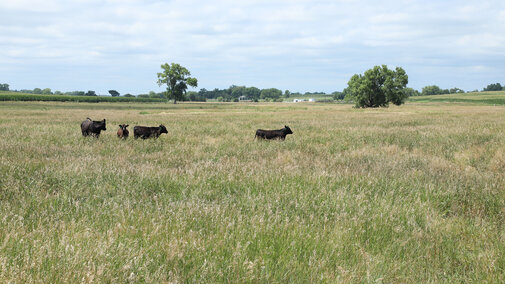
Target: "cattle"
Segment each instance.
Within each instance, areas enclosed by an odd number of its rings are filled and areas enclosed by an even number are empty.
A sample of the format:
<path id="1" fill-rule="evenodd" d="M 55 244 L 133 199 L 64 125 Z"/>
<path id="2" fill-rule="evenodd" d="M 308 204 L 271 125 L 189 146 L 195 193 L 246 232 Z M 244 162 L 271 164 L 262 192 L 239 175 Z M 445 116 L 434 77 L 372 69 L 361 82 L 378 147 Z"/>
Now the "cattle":
<path id="1" fill-rule="evenodd" d="M 285 126 L 284 128 L 277 130 L 267 130 L 259 129 L 256 131 L 255 138 L 262 139 L 276 139 L 285 140 L 285 137 L 289 134 L 294 134 L 288 126 Z"/>
<path id="2" fill-rule="evenodd" d="M 129 130 L 128 132 L 127 127 L 130 125 L 124 124 L 118 126 L 121 127 L 118 129 L 117 134 L 118 138 L 127 139 L 129 135 Z"/>
<path id="3" fill-rule="evenodd" d="M 136 126 L 134 128 L 134 138 L 136 139 L 140 137 L 140 138 L 145 139 L 150 138 L 152 137 L 157 138 L 163 133 L 169 133 L 164 125 L 161 125 L 157 127 Z"/>
<path id="4" fill-rule="evenodd" d="M 105 132 L 106 128 L 106 120 L 104 119 L 101 121 L 94 121 L 92 120 L 88 117 L 86 120 L 81 123 L 81 131 L 83 136 L 95 136 L 97 139 L 100 135 L 100 133 L 103 129 Z"/>

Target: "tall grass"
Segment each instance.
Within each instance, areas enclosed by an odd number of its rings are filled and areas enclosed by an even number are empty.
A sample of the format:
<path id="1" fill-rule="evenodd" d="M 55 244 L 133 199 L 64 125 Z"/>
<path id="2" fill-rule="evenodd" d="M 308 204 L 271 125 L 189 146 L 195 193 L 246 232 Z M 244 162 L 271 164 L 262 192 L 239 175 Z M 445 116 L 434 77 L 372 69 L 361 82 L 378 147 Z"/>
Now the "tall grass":
<path id="1" fill-rule="evenodd" d="M 488 106 L 444 106 L 415 104 L 372 110 L 353 109 L 347 105 L 309 104 L 161 104 L 101 104 L 42 102 L 2 102 L 0 109 L 0 282 L 163 282 L 503 282 L 505 278 L 505 190 L 505 108 Z M 117 140 L 117 124 L 135 125 L 166 125 L 170 132 L 156 140 Z M 81 137 L 79 125 L 86 118 L 107 119 L 107 131 L 98 139 Z M 283 141 L 254 141 L 256 128 L 276 129 L 288 124 L 294 132 Z"/>

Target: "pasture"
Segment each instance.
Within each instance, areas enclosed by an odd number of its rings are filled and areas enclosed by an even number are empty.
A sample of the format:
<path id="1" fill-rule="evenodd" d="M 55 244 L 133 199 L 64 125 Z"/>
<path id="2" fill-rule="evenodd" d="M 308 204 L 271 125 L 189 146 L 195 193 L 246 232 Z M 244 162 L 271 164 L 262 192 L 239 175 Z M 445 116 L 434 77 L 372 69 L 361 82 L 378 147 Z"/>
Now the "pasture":
<path id="1" fill-rule="evenodd" d="M 363 110 L 340 104 L 238 103 L 164 104 L 45 102 L 0 102 L 0 282 L 261 282 L 491 282 L 505 282 L 505 106 L 410 103 L 399 107 Z M 163 123 L 169 131 L 158 139 L 117 139 L 116 132 L 121 124 L 155 126 Z M 80 123 L 87 117 L 97 120 L 107 118 L 107 130 L 97 139 L 81 136 Z M 294 133 L 282 141 L 254 141 L 256 128 L 279 129 L 288 124 Z"/>

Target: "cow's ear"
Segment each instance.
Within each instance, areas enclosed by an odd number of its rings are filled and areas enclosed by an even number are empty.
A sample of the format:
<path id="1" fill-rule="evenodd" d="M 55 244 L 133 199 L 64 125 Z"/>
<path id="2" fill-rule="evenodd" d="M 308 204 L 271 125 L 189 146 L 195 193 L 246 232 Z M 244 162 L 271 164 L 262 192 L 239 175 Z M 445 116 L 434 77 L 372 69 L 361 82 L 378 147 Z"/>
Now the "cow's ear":
<path id="1" fill-rule="evenodd" d="M 125 127 L 125 128 L 129 126 L 128 123 Z"/>
<path id="2" fill-rule="evenodd" d="M 122 125 L 119 125 L 120 128 L 122 128 Z"/>
<path id="3" fill-rule="evenodd" d="M 104 122 L 107 120 L 104 118 L 103 121 Z"/>
<path id="4" fill-rule="evenodd" d="M 285 128 L 287 128 L 289 127 L 285 125 Z"/>

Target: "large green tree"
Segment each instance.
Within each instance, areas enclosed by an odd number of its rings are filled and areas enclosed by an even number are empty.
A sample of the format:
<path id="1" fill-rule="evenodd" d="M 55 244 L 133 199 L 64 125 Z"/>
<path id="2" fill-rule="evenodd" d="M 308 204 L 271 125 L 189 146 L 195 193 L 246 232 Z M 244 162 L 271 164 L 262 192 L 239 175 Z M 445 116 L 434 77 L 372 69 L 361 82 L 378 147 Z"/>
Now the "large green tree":
<path id="1" fill-rule="evenodd" d="M 393 70 L 388 69 L 386 65 L 381 65 L 365 71 L 364 75 L 358 74 L 353 75 L 348 83 L 348 89 L 350 92 L 350 97 L 354 100 L 356 107 L 360 107 L 364 108 L 369 107 L 382 107 L 387 106 L 390 102 L 396 105 L 402 105 L 407 97 L 403 90 L 408 83 L 408 77 L 406 73 L 400 66 Z"/>
<path id="2" fill-rule="evenodd" d="M 160 66 L 164 70 L 156 75 L 159 77 L 157 82 L 159 86 L 167 84 L 167 99 L 174 99 L 174 104 L 176 104 L 177 100 L 183 100 L 188 86 L 197 87 L 197 78 L 188 77 L 192 74 L 186 68 L 178 64 L 174 63 L 170 64 L 166 63 Z"/>

